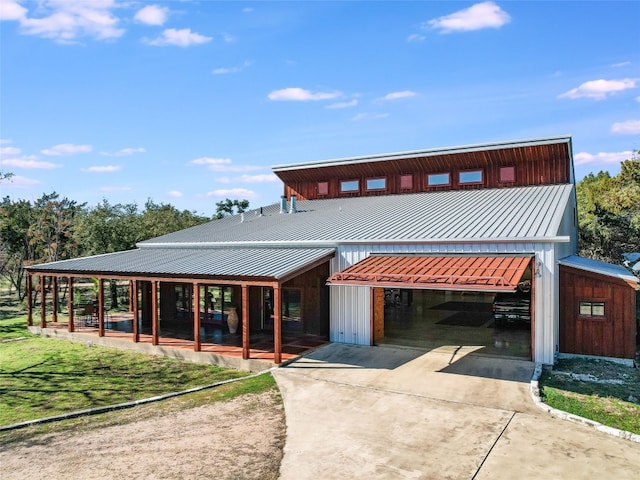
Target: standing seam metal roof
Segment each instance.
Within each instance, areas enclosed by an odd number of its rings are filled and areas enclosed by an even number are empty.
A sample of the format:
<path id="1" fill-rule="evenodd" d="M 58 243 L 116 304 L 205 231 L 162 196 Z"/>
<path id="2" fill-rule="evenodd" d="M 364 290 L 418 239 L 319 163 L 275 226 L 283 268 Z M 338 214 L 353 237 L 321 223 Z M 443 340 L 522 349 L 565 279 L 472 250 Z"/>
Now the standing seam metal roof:
<path id="1" fill-rule="evenodd" d="M 102 274 L 125 275 L 152 275 L 234 277 L 259 277 L 279 280 L 308 265 L 333 255 L 334 248 L 270 248 L 213 248 L 203 249 L 147 248 L 41 264 L 28 268 L 33 272 L 48 272 L 81 274 L 98 272 Z"/>
<path id="2" fill-rule="evenodd" d="M 552 238 L 556 236 L 565 210 L 571 197 L 572 184 L 563 184 L 497 189 L 453 190 L 411 194 L 308 200 L 298 201 L 298 214 L 279 214 L 279 203 L 264 207 L 262 217 L 257 210 L 244 213 L 244 222 L 239 215 L 231 216 L 143 242 L 137 245 L 142 248 L 157 247 L 256 245 L 265 244 L 292 245 L 296 243 L 312 244 L 373 242 L 489 240 L 523 240 Z"/>

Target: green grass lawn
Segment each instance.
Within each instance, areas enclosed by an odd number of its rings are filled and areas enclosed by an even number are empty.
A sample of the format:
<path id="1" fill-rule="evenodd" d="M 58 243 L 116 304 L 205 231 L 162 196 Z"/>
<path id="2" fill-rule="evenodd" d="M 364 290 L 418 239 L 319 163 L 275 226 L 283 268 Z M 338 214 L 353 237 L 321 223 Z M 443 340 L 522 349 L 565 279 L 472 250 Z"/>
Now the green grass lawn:
<path id="1" fill-rule="evenodd" d="M 114 404 L 181 390 L 247 375 L 249 373 L 216 366 L 197 364 L 113 349 L 30 335 L 26 329 L 26 322 L 24 318 L 0 320 L 0 405 L 0 425 L 4 425 L 99 406 Z M 5 341 L 19 337 L 29 337 L 22 340 Z"/>
<path id="2" fill-rule="evenodd" d="M 553 370 L 544 372 L 540 380 L 541 394 L 544 402 L 554 408 L 596 421 L 608 426 L 640 434 L 640 369 L 601 360 L 572 359 L 559 361 Z"/>

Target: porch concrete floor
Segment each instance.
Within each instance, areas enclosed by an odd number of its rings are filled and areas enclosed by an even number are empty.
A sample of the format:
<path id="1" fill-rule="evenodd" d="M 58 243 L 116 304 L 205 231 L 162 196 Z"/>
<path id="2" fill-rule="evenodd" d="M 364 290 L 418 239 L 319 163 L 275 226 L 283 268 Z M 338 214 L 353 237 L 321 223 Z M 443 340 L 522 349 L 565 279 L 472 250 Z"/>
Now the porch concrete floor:
<path id="1" fill-rule="evenodd" d="M 152 335 L 145 333 L 139 333 L 139 342 L 134 342 L 131 330 L 132 314 L 123 313 L 111 315 L 109 321 L 105 320 L 105 333 L 103 337 L 99 336 L 97 327 L 80 319 L 76 319 L 73 333 L 68 331 L 68 317 L 59 315 L 57 322 L 48 321 L 45 329 L 35 325 L 29 328 L 30 332 L 50 337 L 63 338 L 74 341 L 130 350 L 200 363 L 215 364 L 230 368 L 235 368 L 252 371 L 259 371 L 275 367 L 274 359 L 273 336 L 267 333 L 256 333 L 251 335 L 249 359 L 242 359 L 241 335 L 225 335 L 214 333 L 201 337 L 201 351 L 194 351 L 194 341 L 190 338 L 184 338 L 183 332 L 160 332 L 158 345 L 152 345 Z M 316 336 L 308 335 L 291 336 L 283 335 L 282 342 L 282 363 L 285 364 L 329 342 Z"/>

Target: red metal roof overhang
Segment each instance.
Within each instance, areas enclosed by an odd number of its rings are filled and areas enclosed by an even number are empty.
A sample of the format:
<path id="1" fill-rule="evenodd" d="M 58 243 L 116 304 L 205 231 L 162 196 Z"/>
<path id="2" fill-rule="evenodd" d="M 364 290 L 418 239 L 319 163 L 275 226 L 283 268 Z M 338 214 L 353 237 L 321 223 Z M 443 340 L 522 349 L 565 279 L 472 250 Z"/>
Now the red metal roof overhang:
<path id="1" fill-rule="evenodd" d="M 393 288 L 413 288 L 447 290 L 500 291 L 515 291 L 531 261 L 531 256 L 429 256 L 405 255 L 399 256 L 373 255 L 340 272 L 333 274 L 328 280 L 329 285 L 358 285 Z"/>

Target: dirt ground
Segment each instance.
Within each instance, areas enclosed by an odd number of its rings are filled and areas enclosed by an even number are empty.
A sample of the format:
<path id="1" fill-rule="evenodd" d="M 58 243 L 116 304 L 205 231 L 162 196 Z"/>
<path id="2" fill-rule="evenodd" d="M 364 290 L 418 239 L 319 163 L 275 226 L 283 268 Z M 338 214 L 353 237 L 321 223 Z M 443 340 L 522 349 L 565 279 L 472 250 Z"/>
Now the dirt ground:
<path id="1" fill-rule="evenodd" d="M 263 393 L 244 395 L 231 400 L 188 408 L 168 408 L 160 405 L 160 413 L 152 414 L 153 404 L 128 411 L 108 414 L 114 416 L 108 422 L 85 419 L 85 424 L 65 431 L 31 436 L 16 442 L 4 444 L 0 441 L 0 476 L 3 480 L 18 479 L 200 479 L 252 479 L 269 480 L 278 478 L 286 431 L 283 406 L 278 392 L 274 390 Z"/>

